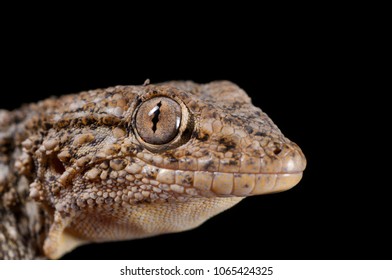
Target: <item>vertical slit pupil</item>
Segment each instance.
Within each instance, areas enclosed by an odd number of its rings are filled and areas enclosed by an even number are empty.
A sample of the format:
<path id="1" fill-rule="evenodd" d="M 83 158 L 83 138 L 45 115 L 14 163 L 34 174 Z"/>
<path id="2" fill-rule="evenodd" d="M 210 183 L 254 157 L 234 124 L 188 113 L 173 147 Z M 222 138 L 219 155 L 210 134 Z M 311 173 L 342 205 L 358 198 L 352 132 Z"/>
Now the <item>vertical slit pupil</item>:
<path id="1" fill-rule="evenodd" d="M 154 112 L 153 115 L 152 122 L 153 124 L 152 129 L 154 133 L 156 132 L 157 128 L 157 123 L 159 122 L 160 108 L 162 105 L 161 101 L 155 106 L 158 107 Z"/>

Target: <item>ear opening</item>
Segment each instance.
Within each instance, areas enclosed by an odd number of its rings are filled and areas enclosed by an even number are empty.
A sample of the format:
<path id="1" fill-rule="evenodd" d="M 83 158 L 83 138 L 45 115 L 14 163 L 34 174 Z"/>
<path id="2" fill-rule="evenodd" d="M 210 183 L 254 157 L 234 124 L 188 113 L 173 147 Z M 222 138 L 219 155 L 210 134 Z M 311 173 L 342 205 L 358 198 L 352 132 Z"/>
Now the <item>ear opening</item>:
<path id="1" fill-rule="evenodd" d="M 62 175 L 65 171 L 66 170 L 63 164 L 57 156 L 57 154 L 52 154 L 49 159 L 49 163 L 50 167 L 55 174 Z"/>

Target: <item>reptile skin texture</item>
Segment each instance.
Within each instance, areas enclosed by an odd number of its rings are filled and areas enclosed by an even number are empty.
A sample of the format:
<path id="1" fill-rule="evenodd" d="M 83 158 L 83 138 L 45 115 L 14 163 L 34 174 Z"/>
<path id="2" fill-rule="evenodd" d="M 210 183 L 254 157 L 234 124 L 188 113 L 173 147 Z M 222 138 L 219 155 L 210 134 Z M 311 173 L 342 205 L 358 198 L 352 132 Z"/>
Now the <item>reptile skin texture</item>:
<path id="1" fill-rule="evenodd" d="M 56 98 L 50 98 L 37 103 L 25 105 L 14 111 L 0 110 L 0 259 L 56 259 L 78 246 L 87 243 L 134 239 L 187 230 L 197 227 L 208 219 L 240 202 L 244 197 L 284 191 L 296 185 L 300 181 L 307 162 L 300 148 L 285 137 L 264 112 L 253 106 L 247 94 L 232 82 L 220 81 L 206 84 L 198 84 L 191 82 L 169 82 L 155 85 L 121 86 L 88 91 Z"/>

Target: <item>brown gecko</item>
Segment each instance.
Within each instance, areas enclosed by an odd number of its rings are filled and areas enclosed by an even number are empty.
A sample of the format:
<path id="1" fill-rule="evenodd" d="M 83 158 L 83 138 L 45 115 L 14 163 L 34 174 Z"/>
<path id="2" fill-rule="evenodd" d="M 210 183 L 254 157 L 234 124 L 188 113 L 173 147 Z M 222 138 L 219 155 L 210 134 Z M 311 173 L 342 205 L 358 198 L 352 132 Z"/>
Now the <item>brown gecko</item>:
<path id="1" fill-rule="evenodd" d="M 206 84 L 198 84 L 191 82 L 169 82 L 157 85 L 129 86 L 119 86 L 52 98 L 11 111 L 0 110 L 0 259 L 15 259 L 58 258 L 78 246 L 86 243 L 133 239 L 187 230 L 198 226 L 208 219 L 240 202 L 246 196 L 264 194 L 287 190 L 299 182 L 306 164 L 305 158 L 299 147 L 285 137 L 267 115 L 253 105 L 245 92 L 231 82 L 223 81 Z"/>

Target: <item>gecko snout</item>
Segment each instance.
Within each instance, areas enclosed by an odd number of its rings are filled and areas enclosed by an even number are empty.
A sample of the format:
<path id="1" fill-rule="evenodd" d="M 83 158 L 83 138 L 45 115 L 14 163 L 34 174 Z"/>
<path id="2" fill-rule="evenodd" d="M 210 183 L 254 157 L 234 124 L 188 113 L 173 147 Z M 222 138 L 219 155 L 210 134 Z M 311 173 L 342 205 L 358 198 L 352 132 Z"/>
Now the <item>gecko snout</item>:
<path id="1" fill-rule="evenodd" d="M 261 164 L 260 173 L 255 175 L 255 180 L 254 187 L 248 195 L 256 195 L 272 193 L 284 191 L 290 189 L 299 183 L 306 167 L 306 159 L 300 148 L 295 143 L 291 143 L 291 145 L 278 150 L 274 150 L 274 155 L 272 156 L 261 158 Z"/>

